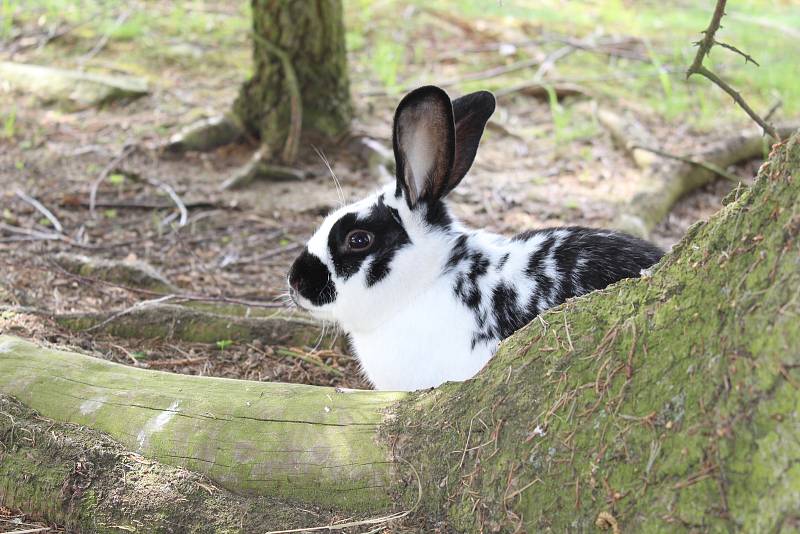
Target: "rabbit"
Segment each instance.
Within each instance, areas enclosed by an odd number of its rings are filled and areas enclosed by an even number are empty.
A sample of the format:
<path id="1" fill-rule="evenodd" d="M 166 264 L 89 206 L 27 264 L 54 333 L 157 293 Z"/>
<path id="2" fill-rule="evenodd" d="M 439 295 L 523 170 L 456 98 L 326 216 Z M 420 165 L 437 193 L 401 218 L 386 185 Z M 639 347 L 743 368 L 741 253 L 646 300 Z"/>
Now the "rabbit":
<path id="1" fill-rule="evenodd" d="M 458 185 L 472 165 L 485 126 L 496 105 L 491 92 L 479 91 L 451 101 L 444 89 L 426 85 L 405 95 L 394 112 L 393 145 L 396 167 L 396 182 L 357 202 L 334 211 L 326 217 L 292 265 L 288 275 L 289 292 L 295 304 L 320 319 L 334 321 L 347 333 L 363 373 L 376 389 L 404 391 L 435 387 L 447 381 L 461 381 L 473 377 L 491 358 L 501 341 L 550 307 L 628 277 L 635 277 L 661 259 L 663 252 L 651 243 L 619 232 L 578 227 L 566 227 L 527 231 L 511 238 L 463 226 L 449 210 L 444 197 Z"/>

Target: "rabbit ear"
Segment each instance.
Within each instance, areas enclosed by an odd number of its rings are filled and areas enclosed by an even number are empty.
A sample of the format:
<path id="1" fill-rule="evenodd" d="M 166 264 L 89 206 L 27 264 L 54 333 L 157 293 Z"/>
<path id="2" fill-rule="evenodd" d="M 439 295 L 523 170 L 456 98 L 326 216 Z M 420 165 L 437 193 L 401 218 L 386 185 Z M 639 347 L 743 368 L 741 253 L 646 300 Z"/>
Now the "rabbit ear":
<path id="1" fill-rule="evenodd" d="M 455 151 L 454 165 L 449 178 L 447 187 L 443 195 L 455 188 L 470 168 L 475 158 L 479 143 L 486 124 L 495 109 L 495 98 L 493 94 L 487 91 L 479 91 L 456 99 L 452 102 L 455 126 Z"/>
<path id="2" fill-rule="evenodd" d="M 393 140 L 396 163 L 398 193 L 402 191 L 412 209 L 421 200 L 435 200 L 441 198 L 458 185 L 473 163 L 485 125 L 495 108 L 495 98 L 490 92 L 482 91 L 466 95 L 451 102 L 444 90 L 434 86 L 425 86 L 410 92 L 400 103 L 395 114 Z"/>
<path id="3" fill-rule="evenodd" d="M 398 193 L 402 191 L 410 208 L 414 208 L 420 200 L 433 200 L 443 195 L 447 188 L 453 167 L 456 150 L 455 135 L 456 130 L 453 117 L 453 107 L 447 94 L 440 88 L 433 86 L 425 86 L 412 91 L 401 100 L 394 117 L 393 142 L 395 156 Z"/>

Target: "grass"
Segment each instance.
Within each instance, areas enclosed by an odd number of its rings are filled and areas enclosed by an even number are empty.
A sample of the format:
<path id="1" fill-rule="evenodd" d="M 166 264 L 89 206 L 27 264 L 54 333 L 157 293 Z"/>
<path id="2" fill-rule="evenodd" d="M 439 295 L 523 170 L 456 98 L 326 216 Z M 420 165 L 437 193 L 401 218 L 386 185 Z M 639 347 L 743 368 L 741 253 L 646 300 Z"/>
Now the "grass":
<path id="1" fill-rule="evenodd" d="M 684 73 L 695 53 L 693 44 L 708 23 L 714 4 L 643 1 L 632 4 L 621 0 L 593 1 L 571 1 L 543 0 L 534 4 L 525 0 L 453 0 L 435 3 L 436 9 L 449 13 L 476 27 L 481 24 L 502 35 L 507 33 L 510 41 L 552 35 L 566 35 L 581 38 L 601 33 L 605 36 L 634 37 L 644 40 L 646 50 L 646 61 L 619 59 L 612 61 L 602 55 L 583 52 L 575 53 L 557 62 L 558 79 L 579 80 L 600 95 L 652 109 L 667 121 L 687 122 L 697 128 L 706 130 L 719 126 L 722 120 L 745 125 L 749 120 L 723 93 L 707 81 L 696 77 L 686 81 Z M 778 28 L 800 28 L 800 11 L 793 2 L 777 3 L 766 1 L 745 0 L 731 3 L 720 38 L 756 56 L 762 67 L 745 64 L 741 57 L 721 48 L 714 49 L 708 63 L 739 90 L 755 109 L 764 112 L 779 99 L 783 102 L 781 115 L 796 118 L 800 113 L 800 62 L 796 60 L 800 39 L 784 32 Z M 443 78 L 441 66 L 429 61 L 431 57 L 449 50 L 429 44 L 419 59 L 418 44 L 433 35 L 435 41 L 458 42 L 456 50 L 469 46 L 460 32 L 424 12 L 409 15 L 408 4 L 353 0 L 346 2 L 351 43 L 358 44 L 351 51 L 373 83 L 382 84 L 391 94 L 396 84 L 431 83 Z M 459 85 L 455 90 L 498 89 L 528 79 L 533 71 L 527 70 L 512 75 Z M 461 73 L 471 72 L 504 63 L 497 55 L 457 54 Z M 375 53 L 389 47 L 397 51 L 398 43 L 406 43 L 399 53 Z M 430 4 L 423 0 L 409 2 L 419 8 Z M 553 43 L 548 50 L 559 48 L 561 43 Z M 507 62 L 520 59 L 512 56 Z"/>
<path id="2" fill-rule="evenodd" d="M 510 42 L 558 35 L 585 38 L 598 35 L 641 38 L 645 44 L 644 62 L 579 51 L 559 61 L 550 79 L 578 80 L 602 97 L 652 109 L 667 122 L 684 122 L 706 131 L 723 123 L 747 124 L 748 120 L 723 92 L 697 76 L 687 82 L 683 73 L 694 55 L 693 45 L 708 22 L 714 2 L 703 3 L 607 0 L 603 1 L 447 0 L 435 3 L 435 9 L 455 16 L 475 28 L 483 27 Z M 67 25 L 73 28 L 65 37 L 35 52 L 32 61 L 71 67 L 105 35 L 109 42 L 101 53 L 86 64 L 88 69 L 116 68 L 169 84 L 163 69 L 174 67 L 197 77 L 244 78 L 250 67 L 250 1 L 240 0 L 230 4 L 205 0 L 190 3 L 143 0 L 0 0 L 0 41 L 14 34 L 16 25 L 57 27 Z M 378 86 L 395 97 L 405 86 L 436 82 L 531 57 L 531 50 L 521 47 L 510 56 L 460 52 L 477 43 L 465 38 L 461 29 L 422 9 L 430 4 L 425 0 L 411 0 L 401 3 L 388 0 L 344 0 L 352 82 L 355 93 Z M 779 113 L 786 117 L 800 116 L 800 63 L 796 60 L 800 39 L 791 29 L 800 27 L 800 11 L 794 2 L 772 2 L 765 0 L 738 0 L 730 4 L 719 38 L 753 54 L 762 66 L 746 65 L 741 57 L 718 47 L 706 61 L 740 91 L 755 109 L 764 113 L 777 100 L 784 102 Z M 532 68 L 499 77 L 456 85 L 451 91 L 463 92 L 480 88 L 498 89 L 530 79 Z M 569 104 L 553 115 L 554 127 L 566 139 L 591 135 L 591 128 L 566 128 L 570 111 Z M 542 46 L 546 53 L 564 45 L 554 41 Z"/>

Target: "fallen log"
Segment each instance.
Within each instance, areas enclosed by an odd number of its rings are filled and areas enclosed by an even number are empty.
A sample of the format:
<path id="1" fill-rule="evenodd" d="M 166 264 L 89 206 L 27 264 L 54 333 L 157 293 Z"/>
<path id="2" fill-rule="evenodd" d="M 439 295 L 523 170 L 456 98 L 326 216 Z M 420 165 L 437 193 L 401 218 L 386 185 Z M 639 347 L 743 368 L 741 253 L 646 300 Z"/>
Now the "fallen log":
<path id="1" fill-rule="evenodd" d="M 203 474 L 236 493 L 275 496 L 355 510 L 382 508 L 389 504 L 390 461 L 387 449 L 368 436 L 373 436 L 385 417 L 384 410 L 403 394 L 342 390 L 312 386 L 242 381 L 173 374 L 130 367 L 79 354 L 48 349 L 10 336 L 0 336 L 0 391 L 51 419 L 85 425 L 109 435 L 129 450 L 169 465 L 181 466 Z M 18 486 L 22 480 L 4 479 L 5 488 Z"/>

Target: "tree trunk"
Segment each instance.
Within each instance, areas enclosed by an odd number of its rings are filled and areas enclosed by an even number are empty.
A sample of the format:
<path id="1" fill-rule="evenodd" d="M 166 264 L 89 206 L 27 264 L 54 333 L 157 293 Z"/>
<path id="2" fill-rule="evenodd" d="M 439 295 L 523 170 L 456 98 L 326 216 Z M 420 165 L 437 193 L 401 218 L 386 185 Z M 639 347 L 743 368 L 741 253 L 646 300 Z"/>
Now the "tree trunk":
<path id="1" fill-rule="evenodd" d="M 244 84 L 234 105 L 234 111 L 250 133 L 260 138 L 273 155 L 278 155 L 284 146 L 293 120 L 293 90 L 298 92 L 303 133 L 315 138 L 330 139 L 347 130 L 352 116 L 352 108 L 350 98 L 342 7 L 341 0 L 252 0 L 254 43 L 254 75 Z M 287 59 L 291 72 L 287 81 L 287 62 L 282 59 Z"/>
<path id="2" fill-rule="evenodd" d="M 551 310 L 504 342 L 494 359 L 475 379 L 413 394 L 376 392 L 340 393 L 334 389 L 180 376 L 129 368 L 72 354 L 46 350 L 9 338 L 0 339 L 0 390 L 51 419 L 82 423 L 107 433 L 127 448 L 164 463 L 200 471 L 236 493 L 297 499 L 311 505 L 333 506 L 352 515 L 388 511 L 391 496 L 431 527 L 440 519 L 461 532 L 568 531 L 716 531 L 771 532 L 796 529 L 800 521 L 797 505 L 800 479 L 800 137 L 795 136 L 776 148 L 754 185 L 734 198 L 709 223 L 697 224 L 648 277 L 621 282 Z M 32 415 L 0 405 L 0 438 L 0 502 L 13 505 L 29 501 L 45 513 L 52 513 L 54 496 L 86 514 L 105 514 L 114 493 L 101 476 L 109 469 L 102 462 L 79 479 L 82 494 L 53 488 L 74 486 L 75 473 L 87 471 L 72 455 L 46 474 L 28 475 L 53 443 L 62 443 L 62 425 L 47 427 L 53 434 L 31 432 Z M 117 510 L 115 517 L 157 526 L 143 511 L 142 497 Z M 130 495 L 143 495 L 166 480 L 157 477 L 130 490 Z M 288 526 L 304 521 L 287 506 L 278 506 Z M 307 521 L 305 527 L 327 524 L 324 516 Z M 185 508 L 197 507 L 190 491 Z M 92 432 L 70 427 L 79 437 Z"/>

